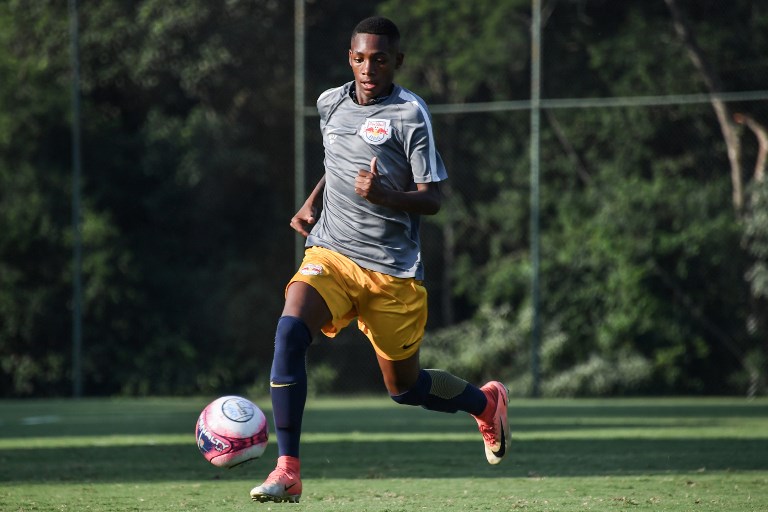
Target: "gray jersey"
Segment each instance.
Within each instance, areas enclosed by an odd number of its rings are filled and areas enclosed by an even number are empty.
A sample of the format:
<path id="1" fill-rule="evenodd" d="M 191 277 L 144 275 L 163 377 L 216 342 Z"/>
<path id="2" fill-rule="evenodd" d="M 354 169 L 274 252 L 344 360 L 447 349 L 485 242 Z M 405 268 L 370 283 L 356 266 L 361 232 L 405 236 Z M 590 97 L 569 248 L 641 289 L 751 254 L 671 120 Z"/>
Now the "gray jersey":
<path id="1" fill-rule="evenodd" d="M 354 81 L 326 91 L 317 100 L 325 154 L 325 184 L 322 213 L 307 240 L 306 246 L 321 246 L 345 255 L 362 267 L 397 277 L 412 277 L 423 279 L 419 234 L 419 216 L 370 203 L 354 192 L 354 181 L 359 169 L 370 170 L 371 158 L 376 157 L 381 186 L 400 191 L 416 190 L 416 184 L 442 181 L 447 178 L 445 167 L 435 146 L 430 115 L 423 100 L 405 88 L 395 85 L 391 95 L 379 103 L 364 106 L 356 104 L 349 95 Z"/>

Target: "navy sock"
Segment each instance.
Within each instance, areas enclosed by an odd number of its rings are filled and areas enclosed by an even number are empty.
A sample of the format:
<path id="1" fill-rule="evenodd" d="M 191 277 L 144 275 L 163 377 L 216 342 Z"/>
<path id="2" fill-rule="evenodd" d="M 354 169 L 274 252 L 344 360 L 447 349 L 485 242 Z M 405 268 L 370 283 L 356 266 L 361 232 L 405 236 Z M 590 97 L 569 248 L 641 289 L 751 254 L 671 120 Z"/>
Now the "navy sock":
<path id="1" fill-rule="evenodd" d="M 421 369 L 416 383 L 410 390 L 398 395 L 392 395 L 391 398 L 398 403 L 410 405 L 419 405 L 426 409 L 443 412 L 452 413 L 459 411 L 464 411 L 474 415 L 481 415 L 487 403 L 486 397 L 482 390 L 451 374 L 442 370 L 431 369 L 427 370 Z"/>
<path id="2" fill-rule="evenodd" d="M 306 352 L 313 339 L 307 326 L 298 318 L 283 315 L 278 322 L 275 339 L 275 349 L 270 380 L 270 389 L 279 456 L 289 455 L 298 458 L 302 420 L 307 394 Z"/>

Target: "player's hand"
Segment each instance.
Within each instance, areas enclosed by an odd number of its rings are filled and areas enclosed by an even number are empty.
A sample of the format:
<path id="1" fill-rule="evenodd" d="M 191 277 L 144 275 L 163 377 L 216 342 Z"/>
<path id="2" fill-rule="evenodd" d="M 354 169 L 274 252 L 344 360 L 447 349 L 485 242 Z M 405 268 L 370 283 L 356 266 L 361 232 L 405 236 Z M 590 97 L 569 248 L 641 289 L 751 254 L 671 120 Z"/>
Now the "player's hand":
<path id="1" fill-rule="evenodd" d="M 290 226 L 299 233 L 306 238 L 311 230 L 317 219 L 316 218 L 317 210 L 314 205 L 305 203 L 299 211 L 291 218 Z"/>
<path id="2" fill-rule="evenodd" d="M 377 168 L 377 157 L 373 157 L 370 164 L 370 172 L 360 168 L 355 179 L 355 191 L 358 195 L 375 204 L 380 204 L 383 193 L 383 189 L 379 182 L 379 174 Z"/>

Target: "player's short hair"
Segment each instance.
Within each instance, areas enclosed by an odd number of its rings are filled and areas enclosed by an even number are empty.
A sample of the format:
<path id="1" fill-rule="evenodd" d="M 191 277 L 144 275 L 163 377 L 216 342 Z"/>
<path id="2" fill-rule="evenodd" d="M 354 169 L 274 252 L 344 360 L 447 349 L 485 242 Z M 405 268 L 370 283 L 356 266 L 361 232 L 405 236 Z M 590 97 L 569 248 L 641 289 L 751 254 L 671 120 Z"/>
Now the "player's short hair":
<path id="1" fill-rule="evenodd" d="M 358 34 L 369 34 L 382 35 L 387 37 L 390 44 L 394 46 L 398 46 L 400 39 L 400 33 L 395 23 L 387 18 L 378 16 L 374 16 L 365 19 L 359 22 L 352 31 L 351 38 L 353 38 Z"/>

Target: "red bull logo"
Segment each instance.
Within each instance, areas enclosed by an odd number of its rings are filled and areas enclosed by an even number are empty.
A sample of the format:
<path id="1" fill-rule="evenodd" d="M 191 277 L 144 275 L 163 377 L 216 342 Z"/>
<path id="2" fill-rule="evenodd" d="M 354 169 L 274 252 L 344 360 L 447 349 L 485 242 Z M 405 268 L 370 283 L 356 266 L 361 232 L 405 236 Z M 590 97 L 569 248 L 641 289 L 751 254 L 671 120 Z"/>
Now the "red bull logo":
<path id="1" fill-rule="evenodd" d="M 316 276 L 324 274 L 324 268 L 322 265 L 313 263 L 307 263 L 298 271 L 303 275 L 311 275 Z"/>
<path id="2" fill-rule="evenodd" d="M 390 120 L 386 119 L 375 119 L 367 118 L 361 128 L 359 134 L 367 143 L 374 145 L 380 145 L 387 141 L 391 136 L 391 131 Z"/>

